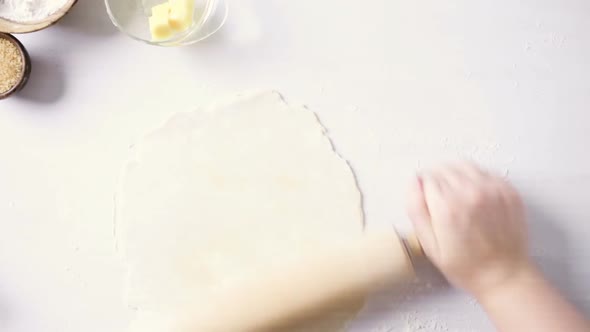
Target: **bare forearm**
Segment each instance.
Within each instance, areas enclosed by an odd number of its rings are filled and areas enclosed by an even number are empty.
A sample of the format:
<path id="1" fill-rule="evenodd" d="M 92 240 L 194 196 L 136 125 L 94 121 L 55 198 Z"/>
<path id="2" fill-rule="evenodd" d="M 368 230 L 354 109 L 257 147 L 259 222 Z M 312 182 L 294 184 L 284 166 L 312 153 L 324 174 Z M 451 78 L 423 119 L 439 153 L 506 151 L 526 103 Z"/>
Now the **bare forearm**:
<path id="1" fill-rule="evenodd" d="M 493 291 L 485 293 L 479 300 L 500 332 L 519 332 L 524 331 L 547 332 L 563 331 L 574 332 L 590 332 L 590 323 L 575 307 L 562 297 L 558 291 L 548 282 L 536 268 L 532 267 L 526 269 L 512 281 Z"/>

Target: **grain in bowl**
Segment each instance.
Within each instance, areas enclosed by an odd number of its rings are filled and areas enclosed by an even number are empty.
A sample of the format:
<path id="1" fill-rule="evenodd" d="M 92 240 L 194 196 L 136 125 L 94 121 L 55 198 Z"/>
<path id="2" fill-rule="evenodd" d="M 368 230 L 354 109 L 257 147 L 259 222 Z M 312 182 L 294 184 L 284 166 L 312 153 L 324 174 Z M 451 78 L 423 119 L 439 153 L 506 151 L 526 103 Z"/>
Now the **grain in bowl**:
<path id="1" fill-rule="evenodd" d="M 30 59 L 25 49 L 17 39 L 8 34 L 0 34 L 0 99 L 5 98 L 19 90 L 25 85 L 30 73 Z"/>

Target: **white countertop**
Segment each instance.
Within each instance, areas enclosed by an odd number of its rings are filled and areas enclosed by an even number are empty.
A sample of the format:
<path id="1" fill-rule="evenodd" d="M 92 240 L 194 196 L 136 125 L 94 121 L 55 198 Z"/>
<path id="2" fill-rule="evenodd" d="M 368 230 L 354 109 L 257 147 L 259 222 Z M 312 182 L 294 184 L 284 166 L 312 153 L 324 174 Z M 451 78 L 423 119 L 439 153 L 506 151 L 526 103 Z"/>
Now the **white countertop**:
<path id="1" fill-rule="evenodd" d="M 191 110 L 217 97 L 251 89 L 277 89 L 292 103 L 304 103 L 318 113 L 340 153 L 352 163 L 365 197 L 367 224 L 392 223 L 403 229 L 408 226 L 403 207 L 405 185 L 414 171 L 441 161 L 469 156 L 508 176 L 522 191 L 530 208 L 534 255 L 561 289 L 590 314 L 590 203 L 586 189 L 590 184 L 590 60 L 590 2 L 584 0 L 416 1 L 353 1 L 349 0 L 309 1 L 231 0 L 230 19 L 222 31 L 201 44 L 181 49 L 156 48 L 130 40 L 111 26 L 100 0 L 82 0 L 60 24 L 41 32 L 18 36 L 28 49 L 34 62 L 31 82 L 21 94 L 0 103 L 0 330 L 15 332 L 99 332 L 123 330 L 131 315 L 122 302 L 124 271 L 115 253 L 112 231 L 113 195 L 119 172 L 130 145 L 176 112 Z M 356 331 L 493 331 L 484 314 L 470 298 L 448 287 L 437 277 L 425 272 L 420 283 L 404 294 L 378 294 L 350 329 Z"/>

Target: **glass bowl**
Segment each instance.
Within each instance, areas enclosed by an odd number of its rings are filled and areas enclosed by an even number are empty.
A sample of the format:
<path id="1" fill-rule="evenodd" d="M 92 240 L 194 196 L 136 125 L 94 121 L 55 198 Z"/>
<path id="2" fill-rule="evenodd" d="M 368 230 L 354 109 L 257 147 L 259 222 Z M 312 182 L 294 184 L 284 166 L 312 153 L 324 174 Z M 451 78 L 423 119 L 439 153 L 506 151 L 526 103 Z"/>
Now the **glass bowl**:
<path id="1" fill-rule="evenodd" d="M 118 29 L 133 39 L 144 42 L 151 45 L 162 46 L 183 46 L 193 44 L 210 36 L 220 29 L 226 21 L 228 13 L 228 5 L 226 0 L 195 0 L 194 22 L 190 28 L 183 32 L 176 34 L 169 39 L 156 41 L 152 40 L 149 24 L 149 17 L 151 14 L 151 8 L 166 1 L 167 0 L 105 0 L 107 11 L 112 22 Z"/>

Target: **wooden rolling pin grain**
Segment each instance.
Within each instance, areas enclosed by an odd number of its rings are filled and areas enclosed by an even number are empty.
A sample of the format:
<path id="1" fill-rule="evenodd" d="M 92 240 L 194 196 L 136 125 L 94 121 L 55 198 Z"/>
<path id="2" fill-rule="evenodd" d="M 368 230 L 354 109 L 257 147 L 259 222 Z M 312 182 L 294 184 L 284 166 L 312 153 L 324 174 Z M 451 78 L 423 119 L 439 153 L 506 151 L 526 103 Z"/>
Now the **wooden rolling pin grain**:
<path id="1" fill-rule="evenodd" d="M 184 332 L 209 331 L 222 332 L 237 331 L 244 332 L 277 331 L 277 327 L 291 326 L 298 322 L 313 319 L 331 310 L 337 310 L 339 305 L 353 299 L 361 299 L 374 290 L 410 279 L 414 276 L 413 260 L 421 258 L 423 253 L 419 243 L 414 236 L 403 240 L 393 230 L 384 233 L 366 234 L 354 240 L 326 242 L 316 248 L 304 259 L 281 266 L 273 266 L 259 273 L 257 277 L 237 285 L 213 301 L 206 312 L 192 313 L 185 317 L 191 317 L 183 321 L 179 330 Z"/>

